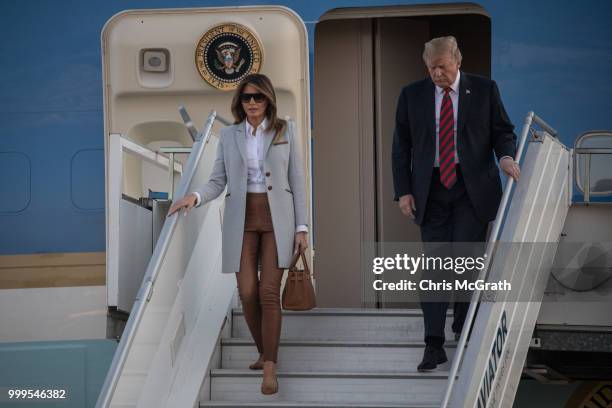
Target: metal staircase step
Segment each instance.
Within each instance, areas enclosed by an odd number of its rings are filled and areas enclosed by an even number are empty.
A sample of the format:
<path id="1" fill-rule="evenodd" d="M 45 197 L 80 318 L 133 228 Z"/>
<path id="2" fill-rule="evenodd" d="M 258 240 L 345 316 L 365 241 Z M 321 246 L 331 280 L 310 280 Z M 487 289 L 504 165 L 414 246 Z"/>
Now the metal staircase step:
<path id="1" fill-rule="evenodd" d="M 232 401 L 206 401 L 200 403 L 200 407 L 215 408 L 239 407 L 252 408 L 338 408 L 434 408 L 438 406 L 435 404 L 416 405 L 412 404 L 408 405 L 404 404 L 389 404 L 347 403 L 321 403 L 303 402 L 281 401 L 259 402 L 249 402 L 239 403 Z"/>
<path id="2" fill-rule="evenodd" d="M 416 368 L 423 355 L 424 343 L 416 341 L 350 341 L 284 340 L 280 344 L 278 362 L 278 369 L 286 371 L 321 371 L 352 372 L 403 372 Z M 225 369 L 243 369 L 258 358 L 257 350 L 252 340 L 231 338 L 222 340 L 222 357 L 221 366 Z M 452 359 L 456 346 L 455 341 L 446 344 L 447 356 Z M 445 363 L 439 367 L 444 370 L 448 369 L 450 363 Z"/>
<path id="3" fill-rule="evenodd" d="M 213 369 L 211 373 L 211 401 L 254 402 L 285 401 L 326 403 L 335 405 L 348 403 L 403 404 L 435 404 L 439 402 L 447 380 L 448 373 L 444 371 L 428 373 L 407 372 L 397 373 L 330 372 L 278 372 L 279 393 L 269 396 L 261 394 L 260 390 L 262 371 L 221 369 Z"/>
<path id="4" fill-rule="evenodd" d="M 283 311 L 283 317 L 281 339 L 294 340 L 347 340 L 390 341 L 423 341 L 424 334 L 423 318 L 420 310 L 397 310 L 377 309 L 373 310 L 363 309 L 315 309 L 310 311 L 300 312 Z M 232 337 L 239 338 L 249 338 L 250 334 L 241 310 L 236 308 L 233 312 Z M 453 339 L 452 326 L 452 314 L 447 316 L 446 333 L 447 339 Z"/>

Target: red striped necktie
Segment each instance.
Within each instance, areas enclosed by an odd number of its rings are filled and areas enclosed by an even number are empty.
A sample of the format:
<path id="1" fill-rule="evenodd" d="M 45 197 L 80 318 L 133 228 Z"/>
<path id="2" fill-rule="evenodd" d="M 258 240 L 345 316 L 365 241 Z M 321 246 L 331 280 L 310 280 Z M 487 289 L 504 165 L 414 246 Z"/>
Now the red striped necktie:
<path id="1" fill-rule="evenodd" d="M 455 122 L 452 101 L 449 94 L 452 88 L 446 88 L 441 104 L 439 126 L 439 160 L 440 182 L 449 190 L 455 183 L 457 179 L 456 171 L 455 158 L 454 127 Z"/>

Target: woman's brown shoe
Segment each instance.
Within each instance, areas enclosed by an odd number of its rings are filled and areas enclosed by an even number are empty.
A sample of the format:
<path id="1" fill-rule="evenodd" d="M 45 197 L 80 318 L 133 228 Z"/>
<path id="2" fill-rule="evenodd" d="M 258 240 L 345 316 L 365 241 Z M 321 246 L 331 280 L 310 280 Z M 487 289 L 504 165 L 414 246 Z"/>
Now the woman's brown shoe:
<path id="1" fill-rule="evenodd" d="M 258 360 L 250 365 L 249 364 L 249 369 L 254 370 L 259 370 L 263 369 L 264 365 L 264 361 L 263 356 L 261 353 L 258 359 Z"/>
<path id="2" fill-rule="evenodd" d="M 278 392 L 278 383 L 276 373 L 276 363 L 272 361 L 265 361 L 263 367 L 263 378 L 262 382 L 261 389 L 262 394 L 269 395 L 274 394 Z"/>

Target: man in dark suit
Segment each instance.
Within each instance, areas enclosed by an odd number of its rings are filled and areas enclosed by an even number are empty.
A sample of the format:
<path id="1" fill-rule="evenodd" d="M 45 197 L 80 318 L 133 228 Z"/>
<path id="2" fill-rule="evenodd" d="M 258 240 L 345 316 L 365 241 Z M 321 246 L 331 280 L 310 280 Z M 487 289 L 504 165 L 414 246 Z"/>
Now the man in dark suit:
<path id="1" fill-rule="evenodd" d="M 460 71 L 461 57 L 455 37 L 440 37 L 427 42 L 422 56 L 431 77 L 413 83 L 403 88 L 398 101 L 392 155 L 395 196 L 403 213 L 420 224 L 422 242 L 481 242 L 485 240 L 488 222 L 495 218 L 502 194 L 501 183 L 494 156 L 495 155 L 504 174 L 518 180 L 519 168 L 514 159 L 516 152 L 516 136 L 502 103 L 496 83 L 489 79 Z M 425 350 L 423 360 L 418 367 L 419 371 L 428 371 L 447 361 L 443 346 L 445 340 L 444 331 L 448 301 L 434 302 L 421 300 L 425 324 Z M 457 339 L 462 329 L 469 303 L 455 302 L 453 330 Z"/>

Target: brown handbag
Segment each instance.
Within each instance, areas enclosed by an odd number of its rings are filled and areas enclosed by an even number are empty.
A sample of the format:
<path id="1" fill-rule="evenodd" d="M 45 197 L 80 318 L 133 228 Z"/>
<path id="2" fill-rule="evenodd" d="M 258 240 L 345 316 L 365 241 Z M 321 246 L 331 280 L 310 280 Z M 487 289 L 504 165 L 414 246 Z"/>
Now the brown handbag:
<path id="1" fill-rule="evenodd" d="M 304 252 L 302 251 L 295 255 L 289 268 L 288 274 L 282 296 L 282 307 L 286 310 L 303 311 L 313 309 L 316 305 L 315 292 L 312 284 L 310 272 L 308 266 Z M 298 269 L 296 265 L 299 257 L 301 257 L 304 269 L 302 270 Z"/>

